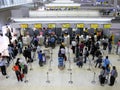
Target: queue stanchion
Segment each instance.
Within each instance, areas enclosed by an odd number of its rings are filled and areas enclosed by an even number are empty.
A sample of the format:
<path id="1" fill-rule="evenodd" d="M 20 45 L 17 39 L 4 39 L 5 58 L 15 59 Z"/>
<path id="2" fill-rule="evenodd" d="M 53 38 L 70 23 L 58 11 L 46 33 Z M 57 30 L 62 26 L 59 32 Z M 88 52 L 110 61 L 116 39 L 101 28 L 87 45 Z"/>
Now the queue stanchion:
<path id="1" fill-rule="evenodd" d="M 118 51 L 118 58 L 119 56 L 118 61 L 120 61 L 120 52 L 119 47 L 117 53 Z"/>
<path id="2" fill-rule="evenodd" d="M 95 84 L 96 83 L 95 79 L 96 73 L 94 71 L 93 81 L 92 79 L 91 83 Z"/>
<path id="3" fill-rule="evenodd" d="M 49 71 L 52 71 L 51 64 L 52 60 L 53 62 L 53 56 L 52 58 L 53 53 L 52 46 L 51 48 L 51 60 L 49 62 Z"/>
<path id="4" fill-rule="evenodd" d="M 52 61 L 50 59 L 49 64 L 49 71 L 52 71 L 51 64 Z"/>
<path id="5" fill-rule="evenodd" d="M 46 83 L 50 83 L 49 76 L 49 72 L 45 73 L 47 74 L 47 78 Z"/>
<path id="6" fill-rule="evenodd" d="M 87 58 L 89 62 L 89 66 L 87 70 L 90 71 L 91 71 L 91 67 L 90 69 L 91 65 L 91 62 L 89 58 Z"/>
<path id="7" fill-rule="evenodd" d="M 68 71 L 71 71 L 72 70 L 71 67 L 70 55 L 69 49 L 69 45 L 67 46 L 68 50 L 68 56 L 69 66 Z"/>
<path id="8" fill-rule="evenodd" d="M 7 80 L 9 77 L 7 71 L 7 66 L 5 66 L 6 70 L 6 76 L 5 74 Z"/>
<path id="9" fill-rule="evenodd" d="M 27 83 L 28 82 L 26 74 L 24 74 L 25 81 L 23 82 Z"/>
<path id="10" fill-rule="evenodd" d="M 30 62 L 29 61 L 30 69 L 31 70 L 33 70 L 32 65 L 32 58 Z"/>
<path id="11" fill-rule="evenodd" d="M 71 66 L 70 55 L 69 51 L 68 53 L 68 57 L 69 65 L 68 71 L 72 71 Z"/>
<path id="12" fill-rule="evenodd" d="M 73 84 L 72 77 L 72 71 L 70 74 L 70 78 L 69 76 L 70 79 L 68 83 Z"/>
<path id="13" fill-rule="evenodd" d="M 51 46 L 51 61 L 53 61 L 53 50 Z"/>
<path id="14" fill-rule="evenodd" d="M 96 83 L 95 78 L 96 74 L 93 68 L 93 66 L 89 58 L 88 57 L 89 61 L 89 66 L 88 70 L 91 71 L 92 68 L 93 74 L 93 80 L 90 82 L 94 84 Z M 90 67 L 91 67 L 91 68 L 90 69 Z"/>

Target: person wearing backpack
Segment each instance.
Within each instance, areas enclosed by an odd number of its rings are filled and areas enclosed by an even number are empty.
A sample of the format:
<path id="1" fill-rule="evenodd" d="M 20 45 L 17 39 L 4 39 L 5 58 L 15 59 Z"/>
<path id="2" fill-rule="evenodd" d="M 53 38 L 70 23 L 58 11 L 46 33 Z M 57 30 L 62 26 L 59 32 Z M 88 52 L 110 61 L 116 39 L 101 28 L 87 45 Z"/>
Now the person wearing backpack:
<path id="1" fill-rule="evenodd" d="M 88 52 L 87 48 L 85 48 L 84 57 L 84 62 L 85 64 L 89 55 L 89 50 Z"/>
<path id="2" fill-rule="evenodd" d="M 56 47 L 55 46 L 55 37 L 53 35 L 50 39 L 50 43 L 52 48 Z"/>
<path id="3" fill-rule="evenodd" d="M 117 78 L 118 74 L 118 73 L 115 66 L 113 66 L 113 68 L 111 72 L 110 80 L 110 84 L 108 85 L 113 86 L 116 78 Z"/>

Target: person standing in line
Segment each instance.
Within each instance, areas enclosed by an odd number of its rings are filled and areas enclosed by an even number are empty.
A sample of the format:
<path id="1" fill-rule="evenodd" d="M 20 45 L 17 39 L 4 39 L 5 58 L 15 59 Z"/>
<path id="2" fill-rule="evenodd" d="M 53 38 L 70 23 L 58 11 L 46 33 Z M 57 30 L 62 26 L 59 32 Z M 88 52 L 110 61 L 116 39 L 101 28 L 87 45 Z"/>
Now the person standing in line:
<path id="1" fill-rule="evenodd" d="M 23 52 L 23 55 L 26 61 L 28 62 L 28 51 L 26 46 Z"/>
<path id="2" fill-rule="evenodd" d="M 23 58 L 22 58 L 19 60 L 21 69 L 22 74 L 21 72 L 22 77 L 23 79 L 23 76 L 25 81 L 23 82 L 28 82 L 27 77 L 28 69 L 28 65 L 25 59 Z"/>
<path id="3" fill-rule="evenodd" d="M 66 52 L 65 49 L 66 48 L 62 48 L 58 51 L 60 51 L 60 53 L 66 62 L 67 58 L 65 52 Z"/>
<path id="4" fill-rule="evenodd" d="M 1 52 L 0 54 L 0 66 L 1 72 L 4 77 L 5 75 L 7 79 L 8 77 L 6 71 L 6 62 L 4 58 L 3 59 Z"/>
<path id="5" fill-rule="evenodd" d="M 98 59 L 95 61 L 96 64 L 95 64 L 95 69 L 97 66 L 98 65 L 98 68 L 101 68 L 102 65 L 102 61 L 103 59 L 102 59 L 103 56 L 101 55 L 98 56 Z M 99 65 L 98 64 L 99 64 Z"/>
<path id="6" fill-rule="evenodd" d="M 41 68 L 43 65 L 43 58 L 42 51 L 41 49 L 38 53 L 39 64 Z"/>
<path id="7" fill-rule="evenodd" d="M 79 50 L 81 51 L 78 52 L 83 52 L 83 50 L 85 46 L 83 41 L 82 40 L 79 46 Z"/>
<path id="8" fill-rule="evenodd" d="M 106 70 L 108 64 L 109 66 L 110 64 L 110 59 L 109 61 L 108 56 L 106 56 L 106 57 L 103 61 L 103 65 L 101 66 L 105 67 Z"/>
<path id="9" fill-rule="evenodd" d="M 14 55 L 13 48 L 11 45 L 12 44 L 8 44 L 8 51 L 10 58 L 10 59 L 14 59 Z"/>
<path id="10" fill-rule="evenodd" d="M 18 42 L 18 46 L 17 44 L 19 54 L 23 54 L 22 53 L 23 46 L 22 41 L 19 40 Z"/>
<path id="11" fill-rule="evenodd" d="M 85 48 L 84 55 L 84 62 L 85 64 L 89 55 L 89 50 L 88 52 L 87 48 Z"/>
<path id="12" fill-rule="evenodd" d="M 105 67 L 102 67 L 102 69 L 99 76 L 99 79 L 101 86 L 104 86 L 105 81 L 107 72 L 106 71 Z"/>
<path id="13" fill-rule="evenodd" d="M 73 38 L 72 42 L 72 46 L 73 54 L 75 54 L 75 52 L 76 42 Z"/>
<path id="14" fill-rule="evenodd" d="M 6 27 L 7 33 L 5 35 L 7 36 L 9 40 L 9 44 L 10 44 L 12 39 L 12 35 L 10 29 L 7 27 L 9 26 Z"/>
<path id="15" fill-rule="evenodd" d="M 15 63 L 15 64 L 12 69 L 14 70 L 12 71 L 15 71 L 16 76 L 19 83 L 20 80 L 23 81 L 20 69 L 18 63 Z"/>
<path id="16" fill-rule="evenodd" d="M 119 59 L 120 57 L 120 39 L 117 44 L 117 48 L 116 53 L 117 54 L 119 55 Z"/>
<path id="17" fill-rule="evenodd" d="M 110 84 L 108 85 L 113 86 L 116 79 L 118 75 L 118 73 L 115 66 L 113 66 L 113 68 L 111 72 L 110 80 Z"/>

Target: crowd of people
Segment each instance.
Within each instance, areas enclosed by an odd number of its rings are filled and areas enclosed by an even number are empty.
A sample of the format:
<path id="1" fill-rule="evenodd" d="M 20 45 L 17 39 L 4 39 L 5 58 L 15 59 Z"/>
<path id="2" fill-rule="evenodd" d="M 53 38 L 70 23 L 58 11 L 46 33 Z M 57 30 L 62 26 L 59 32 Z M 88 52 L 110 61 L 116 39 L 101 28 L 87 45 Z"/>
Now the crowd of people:
<path id="1" fill-rule="evenodd" d="M 98 35 L 96 33 L 92 34 L 86 34 L 86 32 L 82 35 L 76 34 L 72 36 L 71 45 L 70 44 L 70 42 L 65 43 L 67 42 L 65 41 L 69 39 L 66 39 L 65 37 L 70 35 L 67 33 L 63 34 L 61 40 L 58 53 L 58 68 L 63 67 L 62 70 L 65 68 L 65 60 L 66 62 L 69 58 L 66 54 L 66 48 L 71 48 L 75 58 L 73 57 L 71 58 L 74 58 L 74 62 L 75 62 L 77 66 L 82 68 L 84 65 L 85 64 L 89 61 L 89 62 L 94 61 L 94 67 L 97 68 L 97 67 L 102 70 L 101 71 L 99 77 L 100 84 L 103 86 L 106 82 L 108 82 L 108 79 L 110 79 L 109 82 L 110 81 L 109 85 L 112 86 L 113 86 L 116 78 L 117 78 L 118 74 L 117 70 L 115 66 L 111 64 L 109 57 L 106 54 L 106 57 L 104 59 L 102 55 L 106 53 L 111 54 L 113 48 L 112 44 L 113 40 L 112 41 L 112 36 L 108 37 L 102 34 Z M 9 56 L 9 58 L 6 63 L 4 59 L 7 59 L 1 56 L 3 55 L 0 52 L 0 66 L 2 74 L 2 75 L 6 76 L 7 79 L 8 77 L 6 70 L 6 64 L 10 64 L 11 60 L 13 63 L 13 61 L 15 62 L 13 67 L 12 69 L 14 70 L 18 81 L 23 81 L 23 77 L 25 77 L 28 72 L 28 63 L 30 67 L 30 70 L 32 70 L 32 62 L 39 60 L 39 66 L 42 67 L 46 64 L 47 59 L 45 54 L 39 44 L 39 38 L 38 40 L 37 36 L 33 36 L 33 37 L 30 44 L 26 46 L 23 45 L 23 42 L 21 34 L 17 39 L 15 39 L 12 43 L 11 40 L 11 35 L 9 31 L 9 36 L 7 33 L 7 37 L 9 38 L 8 50 Z M 47 49 L 47 47 L 51 47 L 54 49 L 57 44 L 56 43 L 57 39 L 55 33 L 51 33 L 51 34 L 45 36 L 44 40 L 44 44 Z M 119 55 L 120 53 L 120 39 L 118 42 L 117 49 Z M 17 58 L 17 60 L 15 60 L 17 56 L 22 55 L 23 58 Z M 90 61 L 90 57 L 92 57 L 92 58 Z M 68 46 L 70 46 L 72 47 L 68 47 Z M 68 36 L 67 38 L 69 38 Z M 112 66 L 112 70 L 111 68 Z"/>

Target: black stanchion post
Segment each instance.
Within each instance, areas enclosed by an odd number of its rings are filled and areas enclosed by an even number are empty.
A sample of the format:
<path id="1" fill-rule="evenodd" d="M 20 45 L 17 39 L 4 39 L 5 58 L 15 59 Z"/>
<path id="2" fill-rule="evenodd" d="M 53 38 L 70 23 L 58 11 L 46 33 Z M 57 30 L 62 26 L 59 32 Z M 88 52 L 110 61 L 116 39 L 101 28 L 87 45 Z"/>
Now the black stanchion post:
<path id="1" fill-rule="evenodd" d="M 96 83 L 95 78 L 96 73 L 94 71 L 94 74 L 93 79 L 91 83 L 95 84 Z"/>
<path id="2" fill-rule="evenodd" d="M 72 84 L 73 83 L 72 78 L 72 71 L 70 74 L 70 79 L 69 83 Z"/>
<path id="3" fill-rule="evenodd" d="M 49 76 L 49 72 L 47 72 L 47 79 L 46 83 L 50 83 Z"/>

